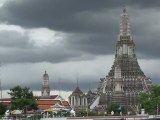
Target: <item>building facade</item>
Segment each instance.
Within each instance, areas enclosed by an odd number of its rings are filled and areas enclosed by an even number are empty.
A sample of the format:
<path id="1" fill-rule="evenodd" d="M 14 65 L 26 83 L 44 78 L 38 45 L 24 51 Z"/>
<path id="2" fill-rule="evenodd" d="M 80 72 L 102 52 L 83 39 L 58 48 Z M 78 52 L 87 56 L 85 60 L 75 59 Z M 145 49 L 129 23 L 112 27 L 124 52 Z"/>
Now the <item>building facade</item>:
<path id="1" fill-rule="evenodd" d="M 96 107 L 100 105 L 102 106 L 106 106 L 106 107 L 114 103 L 120 104 L 124 106 L 129 110 L 131 110 L 135 109 L 138 105 L 138 97 L 141 92 L 149 92 L 150 89 L 152 85 L 151 79 L 144 74 L 139 65 L 137 59 L 135 51 L 135 43 L 134 43 L 132 34 L 130 28 L 129 18 L 127 13 L 126 8 L 124 8 L 120 20 L 120 30 L 117 41 L 116 45 L 115 54 L 115 59 L 110 71 L 106 77 L 101 79 L 97 90 L 97 94 L 94 99 L 90 106 L 90 109 L 94 109 Z"/>

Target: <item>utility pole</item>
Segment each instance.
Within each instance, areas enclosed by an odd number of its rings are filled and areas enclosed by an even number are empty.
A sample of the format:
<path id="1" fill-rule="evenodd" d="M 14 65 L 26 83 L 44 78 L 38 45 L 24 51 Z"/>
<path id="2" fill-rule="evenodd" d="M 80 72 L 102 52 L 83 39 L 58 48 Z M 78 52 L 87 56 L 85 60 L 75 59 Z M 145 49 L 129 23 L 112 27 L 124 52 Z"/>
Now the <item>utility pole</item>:
<path id="1" fill-rule="evenodd" d="M 2 84 L 0 79 L 0 85 L 1 97 L 1 102 L 2 100 Z"/>
<path id="2" fill-rule="evenodd" d="M 1 95 L 0 93 L 1 101 L 2 103 L 2 87 L 1 76 L 0 78 L 0 89 Z M 1 62 L 0 64 L 0 76 L 1 74 Z"/>
<path id="3" fill-rule="evenodd" d="M 61 96 L 61 77 L 58 82 L 59 84 L 59 96 Z"/>
<path id="4" fill-rule="evenodd" d="M 159 107 L 157 103 L 157 114 L 158 116 Z"/>

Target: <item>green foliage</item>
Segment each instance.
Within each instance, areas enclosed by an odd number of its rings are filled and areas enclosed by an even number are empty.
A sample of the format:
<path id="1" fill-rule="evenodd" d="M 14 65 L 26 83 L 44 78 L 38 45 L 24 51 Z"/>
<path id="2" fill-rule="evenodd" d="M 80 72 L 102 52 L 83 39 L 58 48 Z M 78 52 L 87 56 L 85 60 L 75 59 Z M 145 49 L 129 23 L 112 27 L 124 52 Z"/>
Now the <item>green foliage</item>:
<path id="1" fill-rule="evenodd" d="M 12 99 L 12 109 L 25 109 L 26 112 L 26 108 L 28 110 L 34 109 L 37 109 L 37 105 L 35 101 L 35 97 L 34 99 L 33 94 L 31 90 L 27 87 L 21 88 L 23 87 L 18 86 L 14 86 L 16 87 L 11 88 L 9 93 Z"/>
<path id="2" fill-rule="evenodd" d="M 87 111 L 76 111 L 76 116 L 79 117 L 87 116 Z"/>
<path id="3" fill-rule="evenodd" d="M 98 116 L 98 113 L 96 112 L 88 112 L 88 116 Z"/>
<path id="4" fill-rule="evenodd" d="M 0 104 L 0 115 L 4 115 L 5 111 L 7 110 L 7 106 L 6 106 L 1 103 Z"/>
<path id="5" fill-rule="evenodd" d="M 60 115 L 66 117 L 70 117 L 71 113 L 70 112 L 65 110 L 61 110 L 60 113 Z"/>
<path id="6" fill-rule="evenodd" d="M 118 104 L 114 103 L 112 104 L 108 107 L 108 112 L 114 111 L 114 113 L 118 111 L 117 110 L 119 106 Z"/>
<path id="7" fill-rule="evenodd" d="M 108 111 L 110 115 L 111 111 L 115 111 L 114 112 L 115 115 L 119 115 L 119 113 L 120 111 L 118 111 L 119 105 L 120 104 L 114 103 L 109 106 L 107 111 Z M 122 106 L 121 110 L 122 113 L 126 113 L 126 110 L 122 105 L 121 108 Z"/>
<path id="8" fill-rule="evenodd" d="M 154 86 L 153 86 L 150 92 L 151 93 L 141 93 L 139 97 L 139 101 L 142 109 L 143 108 L 144 108 L 146 112 L 147 113 L 152 114 L 156 114 L 157 112 L 157 105 L 160 110 L 160 86 L 156 85 Z M 159 110 L 158 111 L 159 113 Z"/>
<path id="9" fill-rule="evenodd" d="M 33 115 L 32 115 L 28 116 L 30 115 L 25 115 L 21 116 L 21 120 L 41 120 L 42 117 L 43 119 L 43 115 L 41 114 L 35 114 Z"/>

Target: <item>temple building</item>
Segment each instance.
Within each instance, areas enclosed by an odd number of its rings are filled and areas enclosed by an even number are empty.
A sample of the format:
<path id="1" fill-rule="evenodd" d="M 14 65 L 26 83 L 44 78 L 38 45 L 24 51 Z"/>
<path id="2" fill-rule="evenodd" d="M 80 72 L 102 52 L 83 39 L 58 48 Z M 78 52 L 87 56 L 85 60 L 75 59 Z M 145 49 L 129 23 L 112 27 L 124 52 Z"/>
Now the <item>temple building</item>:
<path id="1" fill-rule="evenodd" d="M 139 65 L 137 59 L 135 51 L 135 44 L 133 40 L 133 37 L 131 32 L 129 18 L 127 13 L 126 8 L 124 8 L 120 20 L 120 30 L 116 44 L 115 55 L 115 59 L 110 71 L 106 77 L 101 79 L 97 90 L 97 95 L 95 96 L 90 104 L 90 109 L 94 109 L 96 107 L 106 107 L 106 108 L 110 105 L 114 103 L 116 103 L 126 107 L 128 111 L 133 111 L 139 105 L 138 102 L 138 97 L 141 92 L 149 92 L 150 89 L 152 85 L 151 79 L 144 74 Z"/>
<path id="2" fill-rule="evenodd" d="M 87 108 L 88 108 L 87 96 L 81 91 L 78 85 L 77 86 L 76 88 L 69 97 L 69 101 L 70 105 L 73 109 L 77 111 L 77 110 L 81 110 Z"/>
<path id="3" fill-rule="evenodd" d="M 49 99 L 50 95 L 50 91 L 49 82 L 49 77 L 46 71 L 45 72 L 43 76 L 43 80 L 41 93 L 41 97 L 45 97 L 43 98 L 47 97 L 46 98 L 48 97 Z"/>
<path id="4" fill-rule="evenodd" d="M 56 110 L 54 109 L 58 109 L 60 108 L 57 107 L 61 107 L 60 110 L 61 109 L 70 110 L 71 108 L 71 107 L 68 101 L 64 100 L 60 95 L 50 95 L 49 77 L 49 76 L 45 70 L 45 73 L 43 75 L 43 80 L 42 85 L 41 96 L 34 96 L 35 99 L 38 106 L 38 109 L 42 111 L 46 111 L 52 108 L 52 109 Z M 12 98 L 1 98 L 0 101 L 1 102 L 9 108 L 12 106 Z"/>
<path id="5" fill-rule="evenodd" d="M 71 109 L 69 102 L 65 100 L 64 99 L 62 96 L 58 95 L 51 95 L 50 92 L 49 80 L 49 76 L 45 70 L 45 73 L 43 75 L 43 80 L 42 85 L 41 96 L 35 96 L 36 102 L 38 104 L 38 108 L 42 110 L 46 110 L 54 107 L 58 105 L 59 106 L 63 107 L 63 109 Z"/>

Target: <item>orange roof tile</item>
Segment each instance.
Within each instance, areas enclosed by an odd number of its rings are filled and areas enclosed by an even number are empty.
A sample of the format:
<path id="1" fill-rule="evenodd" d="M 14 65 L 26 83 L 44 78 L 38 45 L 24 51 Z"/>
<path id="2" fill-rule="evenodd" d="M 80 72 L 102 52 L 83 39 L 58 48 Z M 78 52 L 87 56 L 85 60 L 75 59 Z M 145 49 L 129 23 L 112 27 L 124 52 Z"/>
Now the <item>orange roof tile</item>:
<path id="1" fill-rule="evenodd" d="M 59 100 L 36 100 L 36 103 L 39 105 L 53 105 L 57 103 L 61 105 L 62 105 L 61 101 Z"/>
<path id="2" fill-rule="evenodd" d="M 47 98 L 48 99 L 57 99 L 55 98 L 59 95 L 51 95 L 51 96 Z M 41 96 L 34 96 L 35 100 L 36 99 L 47 99 L 45 98 Z"/>
<path id="3" fill-rule="evenodd" d="M 1 99 L 0 100 L 1 101 L 11 101 L 11 98 L 3 98 Z"/>
<path id="4" fill-rule="evenodd" d="M 68 102 L 69 101 L 62 101 L 62 104 L 65 106 L 70 106 Z"/>
<path id="5" fill-rule="evenodd" d="M 38 105 L 38 108 L 42 110 L 46 110 L 46 109 L 50 108 L 50 105 Z"/>
<path id="6" fill-rule="evenodd" d="M 70 108 L 70 105 L 68 101 L 62 101 L 63 106 L 66 108 Z"/>
<path id="7" fill-rule="evenodd" d="M 52 95 L 51 94 L 50 99 L 55 99 L 58 95 Z"/>
<path id="8" fill-rule="evenodd" d="M 11 104 L 11 102 L 2 102 L 3 105 L 10 106 Z"/>

